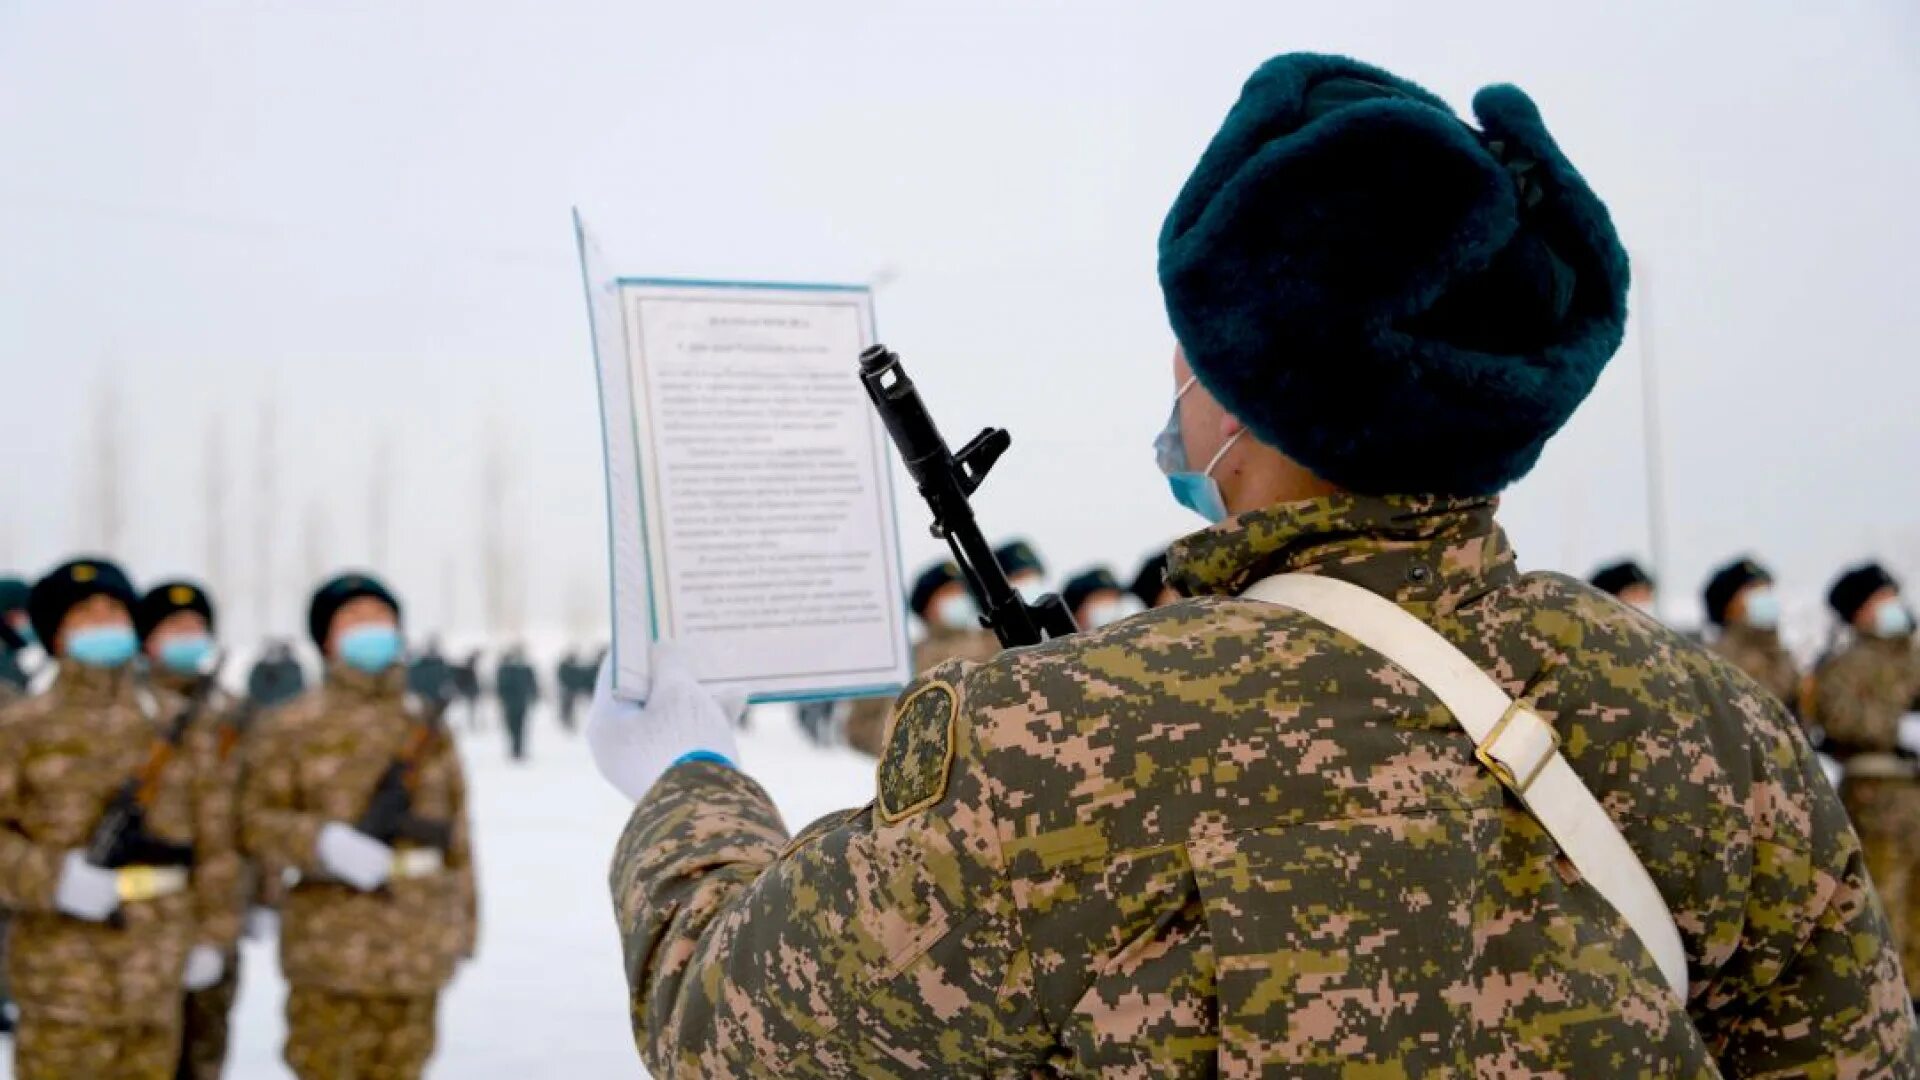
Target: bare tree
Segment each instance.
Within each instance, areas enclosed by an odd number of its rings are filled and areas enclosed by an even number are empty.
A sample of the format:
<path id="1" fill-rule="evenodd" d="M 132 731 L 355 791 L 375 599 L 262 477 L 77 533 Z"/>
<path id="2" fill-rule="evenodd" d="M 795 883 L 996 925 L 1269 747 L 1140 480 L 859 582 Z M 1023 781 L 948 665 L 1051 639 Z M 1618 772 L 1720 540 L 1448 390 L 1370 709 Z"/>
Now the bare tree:
<path id="1" fill-rule="evenodd" d="M 203 489 L 205 504 L 203 508 L 204 571 L 208 586 L 219 596 L 230 580 L 226 539 L 227 521 L 226 508 L 230 485 L 221 416 L 217 412 L 209 414 L 206 425 Z"/>
<path id="2" fill-rule="evenodd" d="M 277 583 L 273 556 L 274 524 L 275 436 L 275 412 L 273 400 L 270 395 L 263 399 L 259 411 L 254 481 L 254 601 L 257 632 L 262 635 L 269 634 L 273 627 L 274 602 Z"/>
<path id="3" fill-rule="evenodd" d="M 481 465 L 480 512 L 482 587 L 487 631 L 496 638 L 518 635 L 523 628 L 523 581 L 517 565 L 515 546 L 508 533 L 514 480 L 507 444 L 507 432 L 504 423 L 495 418 L 486 425 Z"/>
<path id="4" fill-rule="evenodd" d="M 368 516 L 369 535 L 368 552 L 370 570 L 385 573 L 388 569 L 392 489 L 392 442 L 390 432 L 383 427 L 375 438 L 369 468 L 369 484 L 370 500 Z"/>
<path id="5" fill-rule="evenodd" d="M 317 497 L 313 497 L 306 503 L 302 532 L 302 568 L 306 581 L 315 585 L 330 572 L 329 560 L 330 540 L 328 533 L 328 519 L 323 505 Z"/>
<path id="6" fill-rule="evenodd" d="M 96 548 L 116 557 L 124 557 L 124 497 L 122 440 L 118 383 L 115 370 L 110 365 L 94 388 L 88 464 L 91 474 L 85 487 L 91 497 L 89 512 L 85 517 L 87 533 L 80 546 Z"/>

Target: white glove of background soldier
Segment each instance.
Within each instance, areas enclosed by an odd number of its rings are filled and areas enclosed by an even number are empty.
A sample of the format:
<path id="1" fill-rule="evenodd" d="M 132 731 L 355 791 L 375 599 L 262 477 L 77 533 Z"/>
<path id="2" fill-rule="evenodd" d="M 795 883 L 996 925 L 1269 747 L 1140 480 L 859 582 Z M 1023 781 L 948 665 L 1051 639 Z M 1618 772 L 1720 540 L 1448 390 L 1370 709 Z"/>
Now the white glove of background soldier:
<path id="1" fill-rule="evenodd" d="M 615 697 L 612 687 L 611 654 L 602 662 L 586 723 L 586 738 L 597 768 L 612 785 L 637 803 L 669 768 L 688 755 L 703 752 L 718 755 L 737 764 L 739 757 L 734 735 L 736 720 L 746 707 L 745 695 L 737 692 L 716 694 L 699 684 L 678 645 L 671 641 L 655 642 L 650 653 L 651 684 L 645 704 L 638 705 Z"/>
<path id="2" fill-rule="evenodd" d="M 328 822 L 322 828 L 317 838 L 316 853 L 321 866 L 329 875 L 363 892 L 377 889 L 389 879 L 393 864 L 393 851 L 389 846 L 341 822 Z"/>
<path id="3" fill-rule="evenodd" d="M 97 867 L 88 862 L 83 852 L 76 850 L 65 853 L 54 899 L 57 910 L 72 917 L 92 922 L 104 922 L 119 906 L 118 878 L 115 871 Z"/>
<path id="4" fill-rule="evenodd" d="M 189 951 L 183 975 L 183 988 L 190 993 L 207 989 L 217 983 L 224 972 L 225 963 L 220 951 L 207 944 L 197 944 Z"/>

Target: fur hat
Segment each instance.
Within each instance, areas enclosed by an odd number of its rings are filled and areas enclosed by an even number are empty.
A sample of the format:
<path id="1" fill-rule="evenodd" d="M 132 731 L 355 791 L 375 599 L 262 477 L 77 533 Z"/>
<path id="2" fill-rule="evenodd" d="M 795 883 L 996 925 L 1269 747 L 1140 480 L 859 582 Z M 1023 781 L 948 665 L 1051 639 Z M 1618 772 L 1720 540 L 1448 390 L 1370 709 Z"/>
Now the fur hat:
<path id="1" fill-rule="evenodd" d="M 1254 73 L 1173 205 L 1159 239 L 1159 275 L 1172 327 L 1199 382 L 1258 437 L 1326 480 L 1355 493 L 1471 496 L 1497 492 L 1525 474 L 1592 387 L 1623 338 L 1629 265 L 1607 211 L 1550 136 L 1532 100 L 1512 85 L 1484 87 L 1472 101 L 1480 131 L 1457 119 L 1445 102 L 1417 85 L 1348 58 L 1301 53 L 1276 57 Z"/>
<path id="2" fill-rule="evenodd" d="M 927 620 L 927 608 L 936 593 L 947 586 L 962 581 L 958 567 L 948 560 L 931 565 L 918 576 L 910 594 L 909 603 L 910 611 L 923 620 Z"/>
<path id="3" fill-rule="evenodd" d="M 1733 599 L 1749 586 L 1773 581 L 1771 573 L 1749 557 L 1743 557 L 1718 569 L 1709 580 L 1704 591 L 1704 601 L 1708 618 L 1715 626 L 1726 626 L 1727 610 Z"/>
<path id="4" fill-rule="evenodd" d="M 370 597 L 379 600 L 391 608 L 397 621 L 402 617 L 402 605 L 384 584 L 370 574 L 359 572 L 348 572 L 335 577 L 321 586 L 312 597 L 308 619 L 308 626 L 311 638 L 324 653 L 326 641 L 334 617 L 342 606 L 358 597 Z"/>
<path id="5" fill-rule="evenodd" d="M 214 629 L 216 618 L 211 598 L 203 587 L 191 581 L 177 580 L 161 584 L 149 590 L 139 601 L 134 610 L 135 626 L 143 643 L 161 622 L 177 612 L 190 611 L 198 613 L 206 622 L 210 632 Z"/>
<path id="6" fill-rule="evenodd" d="M 1004 543 L 993 551 L 995 556 L 1009 578 L 1022 572 L 1032 572 L 1044 576 L 1046 572 L 1045 566 L 1037 552 L 1029 542 L 1023 539 L 1016 539 Z"/>
<path id="7" fill-rule="evenodd" d="M 88 557 L 72 560 L 53 569 L 35 583 L 30 592 L 28 603 L 29 618 L 35 634 L 48 652 L 53 650 L 61 624 L 72 609 L 93 596 L 104 595 L 120 602 L 131 614 L 138 598 L 128 576 L 117 564 L 105 559 Z"/>
<path id="8" fill-rule="evenodd" d="M 1629 588 L 1636 586 L 1655 587 L 1655 581 L 1645 569 L 1631 559 L 1601 567 L 1590 577 L 1590 584 L 1594 587 L 1616 597 Z"/>
<path id="9" fill-rule="evenodd" d="M 1074 575 L 1065 582 L 1061 595 L 1069 609 L 1076 612 L 1094 594 L 1102 591 L 1127 592 L 1125 588 L 1110 570 L 1104 567 L 1093 567 Z"/>
<path id="10" fill-rule="evenodd" d="M 1876 594 L 1886 588 L 1899 589 L 1898 582 L 1878 563 L 1868 562 L 1847 570 L 1838 578 L 1830 590 L 1828 598 L 1830 606 L 1843 621 L 1851 623 L 1868 601 Z"/>

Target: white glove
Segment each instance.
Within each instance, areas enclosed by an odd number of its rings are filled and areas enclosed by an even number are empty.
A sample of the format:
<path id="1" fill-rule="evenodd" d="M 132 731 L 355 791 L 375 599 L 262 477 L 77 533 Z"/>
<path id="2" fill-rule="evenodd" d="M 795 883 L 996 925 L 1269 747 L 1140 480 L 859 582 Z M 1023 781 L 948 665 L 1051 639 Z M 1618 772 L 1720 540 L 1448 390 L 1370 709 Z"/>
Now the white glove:
<path id="1" fill-rule="evenodd" d="M 1920 755 L 1920 712 L 1909 712 L 1900 719 L 1897 734 L 1897 745 L 1902 749 L 1913 754 Z"/>
<path id="2" fill-rule="evenodd" d="M 1832 788 L 1837 792 L 1841 787 L 1844 777 L 1844 767 L 1834 758 L 1824 753 L 1820 753 L 1815 755 L 1818 765 Z"/>
<path id="3" fill-rule="evenodd" d="M 56 886 L 55 905 L 59 911 L 72 917 L 92 922 L 105 921 L 120 905 L 116 871 L 99 868 L 88 862 L 83 852 L 75 850 L 65 853 L 61 873 Z"/>
<path id="4" fill-rule="evenodd" d="M 225 964 L 222 954 L 212 946 L 198 943 L 190 951 L 187 957 L 183 978 L 183 988 L 190 993 L 207 989 L 217 983 L 224 972 Z"/>
<path id="5" fill-rule="evenodd" d="M 671 641 L 655 642 L 650 654 L 652 676 L 646 703 L 640 706 L 613 696 L 610 656 L 602 662 L 584 731 L 597 768 L 609 783 L 637 803 L 672 765 L 691 752 L 715 753 L 737 763 L 739 756 L 734 735 L 735 720 L 745 710 L 746 696 L 739 692 L 716 694 L 699 684 L 677 644 Z"/>
<path id="6" fill-rule="evenodd" d="M 264 941 L 271 940 L 277 936 L 279 930 L 280 916 L 276 909 L 261 905 L 250 907 L 245 917 L 243 933 L 248 940 Z"/>
<path id="7" fill-rule="evenodd" d="M 394 856 L 391 847 L 343 823 L 329 822 L 322 827 L 317 839 L 316 853 L 322 868 L 330 875 L 363 892 L 377 889 L 391 877 Z"/>

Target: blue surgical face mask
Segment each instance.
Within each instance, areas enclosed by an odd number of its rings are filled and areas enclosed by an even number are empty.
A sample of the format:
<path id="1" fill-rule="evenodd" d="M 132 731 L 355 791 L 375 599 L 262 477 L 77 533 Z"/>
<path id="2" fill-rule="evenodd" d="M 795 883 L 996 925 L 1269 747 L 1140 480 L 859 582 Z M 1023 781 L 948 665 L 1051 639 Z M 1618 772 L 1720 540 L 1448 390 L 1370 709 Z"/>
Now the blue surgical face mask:
<path id="1" fill-rule="evenodd" d="M 180 675 L 194 675 L 203 673 L 213 653 L 214 645 L 212 638 L 207 634 L 175 635 L 162 643 L 159 650 L 159 659 L 162 667 L 169 672 Z"/>
<path id="2" fill-rule="evenodd" d="M 1906 636 L 1912 633 L 1914 629 L 1913 617 L 1904 605 L 1894 600 L 1889 600 L 1880 604 L 1875 613 L 1874 620 L 1874 631 L 1877 636 L 1883 638 L 1897 638 Z"/>
<path id="3" fill-rule="evenodd" d="M 1037 603 L 1046 593 L 1045 581 L 1035 575 L 1013 583 L 1015 588 L 1025 602 L 1029 604 Z"/>
<path id="4" fill-rule="evenodd" d="M 1212 525 L 1227 519 L 1228 512 L 1221 489 L 1210 473 L 1245 432 L 1244 427 L 1223 444 L 1203 471 L 1192 471 L 1187 457 L 1178 402 L 1196 385 L 1197 376 L 1189 376 L 1176 395 L 1169 420 L 1154 442 L 1157 464 L 1167 479 L 1175 500 L 1184 507 L 1198 514 Z"/>
<path id="5" fill-rule="evenodd" d="M 379 674 L 391 667 L 398 659 L 402 650 L 401 638 L 396 627 L 372 625 L 353 628 L 343 633 L 338 644 L 338 657 L 350 667 L 368 674 Z"/>
<path id="6" fill-rule="evenodd" d="M 1754 589 L 1746 595 L 1744 603 L 1744 621 L 1747 626 L 1760 630 L 1774 630 L 1779 626 L 1781 611 L 1779 599 L 1771 589 Z"/>
<path id="7" fill-rule="evenodd" d="M 105 626 L 79 630 L 67 635 L 65 645 L 67 658 L 85 666 L 95 668 L 117 668 L 126 664 L 138 650 L 138 639 L 131 627 L 117 626 Z"/>
<path id="8" fill-rule="evenodd" d="M 956 593 L 936 603 L 930 613 L 935 625 L 942 628 L 956 630 L 979 629 L 980 611 L 972 596 L 966 593 Z"/>

